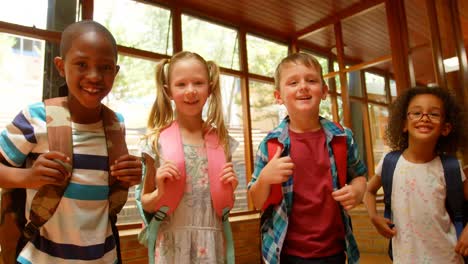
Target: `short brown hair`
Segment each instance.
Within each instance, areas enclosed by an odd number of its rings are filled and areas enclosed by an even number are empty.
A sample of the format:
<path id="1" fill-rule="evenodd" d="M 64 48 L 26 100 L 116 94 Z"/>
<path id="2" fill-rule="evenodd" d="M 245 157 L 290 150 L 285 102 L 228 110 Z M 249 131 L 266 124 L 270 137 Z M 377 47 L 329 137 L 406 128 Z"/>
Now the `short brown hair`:
<path id="1" fill-rule="evenodd" d="M 322 67 L 318 61 L 315 57 L 309 54 L 305 53 L 293 53 L 282 59 L 281 61 L 278 65 L 275 71 L 274 77 L 275 85 L 275 89 L 278 90 L 281 88 L 279 86 L 280 82 L 280 78 L 281 70 L 283 65 L 289 63 L 301 64 L 307 67 L 315 67 L 315 69 L 319 71 L 321 80 L 322 82 L 322 86 L 326 84 L 323 78 L 323 72 Z"/>

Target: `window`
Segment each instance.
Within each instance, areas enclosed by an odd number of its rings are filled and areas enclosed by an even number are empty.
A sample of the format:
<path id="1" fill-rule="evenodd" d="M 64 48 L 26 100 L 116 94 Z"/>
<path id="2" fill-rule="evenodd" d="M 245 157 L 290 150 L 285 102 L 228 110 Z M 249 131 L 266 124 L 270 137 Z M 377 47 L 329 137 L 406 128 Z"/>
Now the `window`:
<path id="1" fill-rule="evenodd" d="M 4 128 L 6 124 L 10 123 L 20 110 L 30 104 L 42 101 L 43 87 L 44 58 L 45 50 L 44 52 L 45 41 L 17 36 L 4 33 L 0 33 L 0 95 L 0 104 L 3 108 L 0 112 L 0 129 Z M 29 43 L 29 45 L 24 45 L 24 43 Z"/>
<path id="2" fill-rule="evenodd" d="M 2 5 L 0 9 L 0 20 L 6 22 L 18 24 L 25 26 L 35 27 L 42 29 L 46 29 L 47 17 L 48 4 L 49 0 L 37 0 L 33 1 L 29 0 L 17 0 L 15 1 L 2 1 Z"/>
<path id="3" fill-rule="evenodd" d="M 385 141 L 385 133 L 386 125 L 388 121 L 388 108 L 372 104 L 369 104 L 368 107 L 370 122 L 371 137 L 373 150 L 374 163 L 376 167 L 381 158 L 384 153 L 390 150 Z"/>
<path id="4" fill-rule="evenodd" d="M 396 99 L 397 95 L 397 93 L 396 82 L 393 80 L 391 78 L 389 83 L 390 85 L 390 90 L 392 101 L 392 102 Z"/>
<path id="5" fill-rule="evenodd" d="M 250 97 L 250 108 L 252 128 L 252 148 L 255 156 L 256 152 L 260 143 L 269 131 L 276 127 L 279 123 L 286 115 L 286 108 L 282 105 L 277 105 L 274 96 L 274 85 L 269 83 L 255 81 L 251 80 L 249 83 Z"/>
<path id="6" fill-rule="evenodd" d="M 260 75 L 273 77 L 275 69 L 279 63 L 283 58 L 287 56 L 288 52 L 288 46 L 280 44 L 250 35 L 247 35 L 246 39 L 247 39 L 248 66 L 249 67 L 248 72 L 258 74 Z"/>
<path id="7" fill-rule="evenodd" d="M 366 72 L 365 75 L 366 88 L 368 99 L 377 102 L 383 102 L 383 103 L 387 102 L 385 88 L 385 78 L 382 76 L 377 75 L 372 73 Z"/>
<path id="8" fill-rule="evenodd" d="M 241 87 L 240 82 L 240 78 L 222 74 L 220 79 L 223 108 L 225 123 L 231 137 L 232 137 L 240 144 L 232 155 L 232 162 L 239 181 L 238 187 L 235 192 L 236 199 L 234 207 L 231 212 L 248 210 L 247 185 L 246 179 L 245 154 L 244 147 L 245 149 L 245 144 L 243 129 L 243 124 L 242 103 L 240 89 Z"/>
<path id="9" fill-rule="evenodd" d="M 224 27 L 211 23 L 186 15 L 182 15 L 182 21 L 183 49 L 189 51 L 195 52 L 202 56 L 206 60 L 212 60 L 222 67 L 239 70 L 240 69 L 239 58 L 238 31 Z"/>
<path id="10" fill-rule="evenodd" d="M 110 0 L 94 0 L 94 19 L 101 23 L 109 29 L 115 37 L 118 44 L 125 46 L 154 52 L 162 54 L 172 54 L 172 36 L 171 15 L 170 11 L 162 8 L 129 0 L 122 0 L 118 1 Z M 125 21 L 123 24 L 123 18 Z"/>

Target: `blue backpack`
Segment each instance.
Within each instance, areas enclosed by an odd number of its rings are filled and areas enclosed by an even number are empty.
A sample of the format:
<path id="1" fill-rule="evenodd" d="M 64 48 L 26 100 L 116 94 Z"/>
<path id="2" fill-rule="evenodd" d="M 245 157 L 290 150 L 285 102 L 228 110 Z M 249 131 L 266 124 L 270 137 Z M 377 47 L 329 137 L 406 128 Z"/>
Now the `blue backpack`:
<path id="1" fill-rule="evenodd" d="M 461 179 L 460 166 L 458 161 L 455 157 L 446 155 L 440 155 L 444 172 L 444 176 L 446 184 L 446 209 L 455 227 L 458 240 L 467 222 L 468 213 L 466 210 L 466 202 L 464 197 L 463 186 Z M 391 220 L 393 217 L 391 209 L 391 199 L 393 176 L 397 162 L 403 152 L 399 151 L 392 151 L 385 156 L 382 167 L 381 180 L 384 193 L 384 217 Z M 388 254 L 393 261 L 391 239 L 390 240 Z M 466 257 L 464 263 L 468 263 Z"/>

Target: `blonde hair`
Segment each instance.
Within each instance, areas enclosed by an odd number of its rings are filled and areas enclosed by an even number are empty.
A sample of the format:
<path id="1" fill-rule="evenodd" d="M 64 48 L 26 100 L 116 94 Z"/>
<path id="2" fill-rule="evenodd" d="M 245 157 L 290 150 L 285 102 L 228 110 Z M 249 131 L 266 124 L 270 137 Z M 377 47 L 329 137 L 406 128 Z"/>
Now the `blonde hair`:
<path id="1" fill-rule="evenodd" d="M 319 72 L 322 83 L 322 85 L 326 85 L 325 81 L 323 78 L 323 71 L 322 67 L 318 61 L 315 57 L 309 54 L 305 53 L 293 53 L 282 59 L 280 63 L 278 65 L 275 71 L 274 78 L 275 84 L 275 88 L 276 90 L 280 90 L 280 81 L 282 66 L 288 63 L 301 64 L 309 68 L 313 67 Z"/>
<path id="2" fill-rule="evenodd" d="M 171 70 L 178 61 L 189 59 L 194 59 L 202 63 L 206 68 L 209 85 L 209 93 L 211 97 L 208 101 L 209 102 L 206 121 L 204 123 L 204 134 L 208 133 L 214 129 L 216 131 L 219 141 L 223 146 L 227 157 L 230 157 L 228 132 L 224 122 L 221 94 L 220 81 L 219 79 L 220 75 L 219 67 L 212 61 L 206 61 L 201 56 L 196 53 L 183 51 L 176 54 L 170 59 L 164 59 L 157 64 L 155 73 L 156 81 L 156 91 L 157 89 L 156 99 L 151 110 L 147 125 L 148 131 L 147 138 L 153 140 L 153 148 L 157 151 L 157 144 L 161 131 L 168 127 L 173 122 L 175 118 L 169 95 L 170 86 Z"/>

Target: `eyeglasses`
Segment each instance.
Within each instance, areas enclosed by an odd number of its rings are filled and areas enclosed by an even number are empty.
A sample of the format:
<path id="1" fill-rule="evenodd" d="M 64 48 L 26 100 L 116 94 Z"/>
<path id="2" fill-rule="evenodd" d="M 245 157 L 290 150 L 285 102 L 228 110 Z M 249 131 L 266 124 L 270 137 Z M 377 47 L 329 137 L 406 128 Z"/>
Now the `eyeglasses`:
<path id="1" fill-rule="evenodd" d="M 408 119 L 412 120 L 413 121 L 419 121 L 425 116 L 427 116 L 430 121 L 436 123 L 440 123 L 440 122 L 442 118 L 442 114 L 437 112 L 425 113 L 424 113 L 417 111 L 411 111 L 407 113 Z"/>

